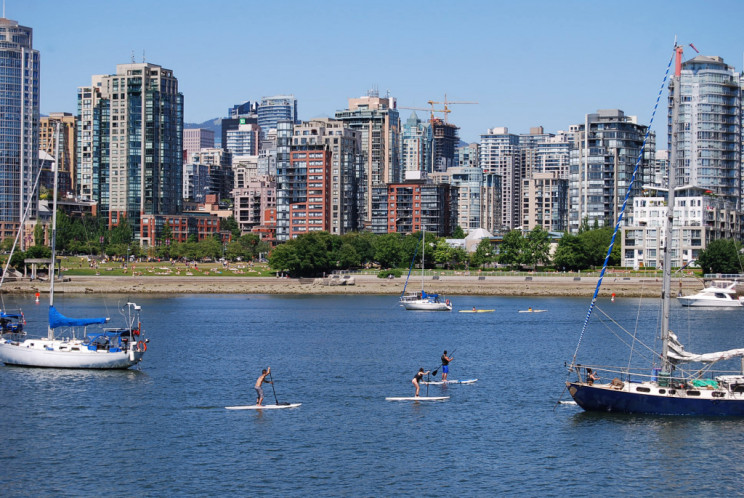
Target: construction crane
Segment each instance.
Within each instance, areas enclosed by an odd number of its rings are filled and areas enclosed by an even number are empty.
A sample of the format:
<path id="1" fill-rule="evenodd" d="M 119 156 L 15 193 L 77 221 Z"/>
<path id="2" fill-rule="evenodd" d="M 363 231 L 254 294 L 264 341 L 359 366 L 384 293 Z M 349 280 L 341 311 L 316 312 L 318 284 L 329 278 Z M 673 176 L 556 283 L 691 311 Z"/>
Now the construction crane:
<path id="1" fill-rule="evenodd" d="M 402 109 L 422 111 L 429 112 L 431 113 L 430 120 L 431 123 L 433 124 L 436 118 L 435 119 L 434 113 L 437 112 L 445 113 L 445 118 L 446 116 L 446 112 L 449 112 L 442 109 L 434 109 L 433 105 L 431 109 L 417 107 L 413 107 L 399 106 L 398 109 Z"/>
<path id="2" fill-rule="evenodd" d="M 427 102 L 432 108 L 432 115 L 434 111 L 434 104 L 440 104 L 444 106 L 443 110 L 438 112 L 444 112 L 444 120 L 445 124 L 448 123 L 448 114 L 453 111 L 449 110 L 449 105 L 462 104 L 478 104 L 478 102 L 466 101 L 448 101 L 445 93 L 444 102 L 433 101 L 431 100 Z"/>

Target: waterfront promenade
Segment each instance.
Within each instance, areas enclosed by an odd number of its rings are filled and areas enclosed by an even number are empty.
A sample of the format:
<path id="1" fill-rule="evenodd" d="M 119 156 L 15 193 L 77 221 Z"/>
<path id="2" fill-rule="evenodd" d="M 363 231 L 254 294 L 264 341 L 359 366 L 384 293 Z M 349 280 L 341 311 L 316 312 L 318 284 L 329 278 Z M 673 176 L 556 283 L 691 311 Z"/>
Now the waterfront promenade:
<path id="1" fill-rule="evenodd" d="M 72 276 L 54 285 L 56 293 L 187 294 L 344 294 L 399 295 L 403 290 L 406 278 L 381 279 L 373 275 L 363 275 L 353 274 L 354 285 L 328 285 L 329 279 L 296 279 L 269 277 L 252 277 L 128 276 Z M 451 275 L 436 277 L 427 276 L 424 280 L 426 292 L 449 295 L 520 296 L 564 296 L 591 297 L 599 277 L 568 274 L 553 276 L 528 276 L 520 275 L 479 276 Z M 614 294 L 618 297 L 658 297 L 661 287 L 661 278 L 649 277 L 626 277 L 611 275 L 604 278 L 600 296 L 609 297 Z M 4 282 L 3 291 L 9 293 L 36 293 L 47 294 L 48 282 L 23 280 Z M 681 290 L 686 295 L 696 292 L 704 287 L 701 278 L 687 277 L 673 279 L 673 296 Z M 412 292 L 421 288 L 421 278 L 412 276 L 406 292 Z"/>

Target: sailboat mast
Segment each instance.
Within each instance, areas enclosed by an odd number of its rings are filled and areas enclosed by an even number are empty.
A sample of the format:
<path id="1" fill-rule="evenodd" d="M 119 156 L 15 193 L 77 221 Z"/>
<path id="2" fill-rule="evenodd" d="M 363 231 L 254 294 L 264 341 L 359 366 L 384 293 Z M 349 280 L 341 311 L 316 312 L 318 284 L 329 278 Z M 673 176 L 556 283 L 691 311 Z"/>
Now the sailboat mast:
<path id="1" fill-rule="evenodd" d="M 424 277 L 425 265 L 425 248 L 426 244 L 425 237 L 425 224 L 422 223 L 422 257 L 422 299 L 423 297 L 424 285 L 424 281 L 425 275 Z"/>
<path id="2" fill-rule="evenodd" d="M 670 372 L 670 364 L 668 359 L 669 345 L 669 332 L 671 301 L 671 280 L 672 262 L 671 253 L 673 242 L 673 227 L 677 163 L 678 159 L 679 106 L 680 104 L 682 47 L 678 45 L 674 48 L 676 52 L 675 71 L 673 79 L 672 107 L 669 168 L 668 169 L 668 196 L 663 259 L 662 314 L 661 328 L 662 338 L 662 372 Z"/>
<path id="3" fill-rule="evenodd" d="M 50 295 L 49 302 L 50 310 L 54 303 L 54 290 L 56 259 L 56 229 L 58 186 L 58 176 L 60 160 L 60 153 L 59 149 L 60 143 L 60 129 L 61 121 L 56 124 L 55 163 L 53 189 L 53 204 L 51 230 L 51 261 L 49 274 L 50 280 Z M 48 328 L 48 337 L 50 340 L 54 338 L 54 332 L 50 325 Z"/>

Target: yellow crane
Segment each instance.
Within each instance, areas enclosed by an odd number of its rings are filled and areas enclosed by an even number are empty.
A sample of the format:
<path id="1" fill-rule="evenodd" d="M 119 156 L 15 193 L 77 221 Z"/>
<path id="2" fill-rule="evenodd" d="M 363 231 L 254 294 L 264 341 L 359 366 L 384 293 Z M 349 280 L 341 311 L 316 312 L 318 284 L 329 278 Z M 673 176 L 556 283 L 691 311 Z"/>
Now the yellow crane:
<path id="1" fill-rule="evenodd" d="M 434 104 L 440 104 L 444 106 L 443 110 L 436 112 L 444 112 L 444 122 L 447 123 L 448 121 L 448 113 L 452 112 L 449 108 L 450 105 L 461 104 L 478 104 L 478 102 L 468 101 L 448 101 L 445 93 L 444 101 L 442 102 L 434 101 L 430 100 L 427 102 L 432 108 L 432 116 L 434 111 Z"/>

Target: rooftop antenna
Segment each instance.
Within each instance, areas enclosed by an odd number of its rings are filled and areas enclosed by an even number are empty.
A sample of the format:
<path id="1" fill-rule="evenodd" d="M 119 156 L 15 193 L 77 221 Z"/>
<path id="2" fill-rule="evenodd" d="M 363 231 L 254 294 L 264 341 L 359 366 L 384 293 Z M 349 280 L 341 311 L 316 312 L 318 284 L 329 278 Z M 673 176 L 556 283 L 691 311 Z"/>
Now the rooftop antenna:
<path id="1" fill-rule="evenodd" d="M 145 50 L 146 49 L 143 49 L 142 60 L 143 63 L 146 63 Z"/>
<path id="2" fill-rule="evenodd" d="M 131 63 L 135 63 L 135 57 L 133 49 L 131 52 Z"/>
<path id="3" fill-rule="evenodd" d="M 2 17 L 4 18 L 6 17 L 5 12 L 5 0 L 3 0 L 3 8 Z"/>

